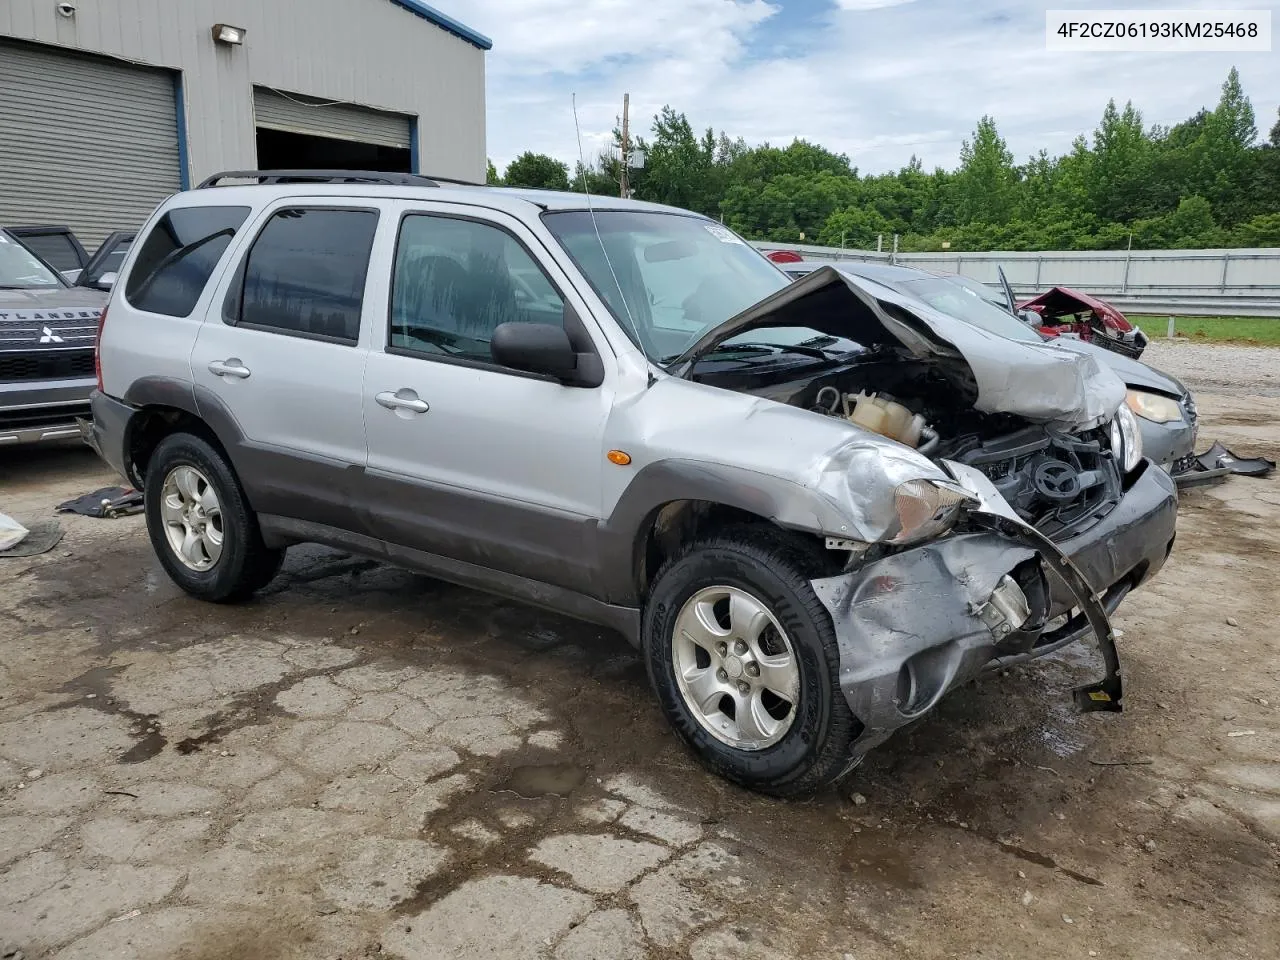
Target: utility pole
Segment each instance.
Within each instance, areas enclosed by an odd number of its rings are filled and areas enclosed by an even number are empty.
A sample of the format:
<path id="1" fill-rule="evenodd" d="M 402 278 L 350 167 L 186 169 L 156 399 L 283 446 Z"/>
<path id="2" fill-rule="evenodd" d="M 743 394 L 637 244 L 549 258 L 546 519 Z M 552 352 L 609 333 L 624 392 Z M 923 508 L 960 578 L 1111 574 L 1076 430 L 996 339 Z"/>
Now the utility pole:
<path id="1" fill-rule="evenodd" d="M 622 120 L 622 134 L 620 180 L 620 198 L 627 199 L 629 192 L 629 172 L 630 154 L 629 131 L 629 93 L 624 93 Z"/>

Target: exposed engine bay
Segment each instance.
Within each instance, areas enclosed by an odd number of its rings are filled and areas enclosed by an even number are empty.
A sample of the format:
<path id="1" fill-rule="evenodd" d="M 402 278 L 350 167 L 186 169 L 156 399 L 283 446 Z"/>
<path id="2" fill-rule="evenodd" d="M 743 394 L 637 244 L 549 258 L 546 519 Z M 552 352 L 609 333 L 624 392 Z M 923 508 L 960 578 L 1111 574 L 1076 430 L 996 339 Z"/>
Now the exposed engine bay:
<path id="1" fill-rule="evenodd" d="M 1093 634 L 1107 667 L 1103 680 L 1076 690 L 1076 703 L 1084 710 L 1120 710 L 1122 689 L 1118 656 L 1108 618 L 1128 593 L 1159 570 L 1173 549 L 1177 495 L 1169 475 L 1143 460 L 1139 425 L 1125 403 L 1125 382 L 1091 355 L 1006 338 L 940 312 L 888 287 L 822 267 L 700 337 L 668 368 L 684 379 L 761 399 L 737 426 L 737 459 L 753 463 L 738 485 L 756 511 L 783 527 L 821 534 L 827 551 L 848 556 L 810 584 L 831 616 L 840 652 L 842 692 L 863 728 L 853 750 L 858 755 L 933 707 L 948 690 L 987 669 L 1037 658 Z M 768 489 L 779 470 L 790 478 L 783 492 Z"/>
<path id="2" fill-rule="evenodd" d="M 1072 433 L 1055 425 L 1030 423 L 1017 415 L 980 413 L 930 361 L 904 357 L 892 348 L 867 351 L 837 370 L 798 380 L 754 371 L 738 385 L 730 373 L 699 378 L 848 422 L 911 447 L 929 458 L 943 458 L 972 466 L 984 473 L 1021 518 L 1051 538 L 1060 539 L 1083 532 L 1120 500 L 1123 493 L 1122 469 L 1111 432 L 1104 426 Z"/>

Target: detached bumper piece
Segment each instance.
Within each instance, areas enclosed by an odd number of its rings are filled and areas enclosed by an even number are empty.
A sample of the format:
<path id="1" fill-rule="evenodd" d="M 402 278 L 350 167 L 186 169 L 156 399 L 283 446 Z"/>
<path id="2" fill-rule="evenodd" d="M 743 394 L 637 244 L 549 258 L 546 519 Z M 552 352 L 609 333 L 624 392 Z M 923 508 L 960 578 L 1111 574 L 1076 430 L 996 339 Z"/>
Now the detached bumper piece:
<path id="1" fill-rule="evenodd" d="M 1215 442 L 1205 454 L 1189 455 L 1176 462 L 1171 469 L 1176 484 L 1181 488 L 1203 485 L 1219 481 L 1233 474 L 1252 477 L 1266 477 L 1276 469 L 1276 462 L 1265 458 L 1243 458 L 1228 449 L 1220 442 Z"/>

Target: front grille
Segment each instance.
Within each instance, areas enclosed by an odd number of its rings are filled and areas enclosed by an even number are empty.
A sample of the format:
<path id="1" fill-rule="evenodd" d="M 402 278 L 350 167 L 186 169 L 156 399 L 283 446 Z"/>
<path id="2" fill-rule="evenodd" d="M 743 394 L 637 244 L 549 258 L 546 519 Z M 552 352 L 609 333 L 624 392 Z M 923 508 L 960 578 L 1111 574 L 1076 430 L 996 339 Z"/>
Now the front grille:
<path id="1" fill-rule="evenodd" d="M 0 382 L 69 379 L 91 377 L 95 375 L 94 350 L 74 350 L 40 353 L 0 353 Z"/>
<path id="2" fill-rule="evenodd" d="M 1021 517 L 1051 539 L 1060 542 L 1083 532 L 1107 515 L 1123 496 L 1122 471 L 1110 447 L 1109 435 L 1103 428 L 1071 435 L 1034 427 L 978 445 L 956 455 L 955 459 L 980 469 Z"/>

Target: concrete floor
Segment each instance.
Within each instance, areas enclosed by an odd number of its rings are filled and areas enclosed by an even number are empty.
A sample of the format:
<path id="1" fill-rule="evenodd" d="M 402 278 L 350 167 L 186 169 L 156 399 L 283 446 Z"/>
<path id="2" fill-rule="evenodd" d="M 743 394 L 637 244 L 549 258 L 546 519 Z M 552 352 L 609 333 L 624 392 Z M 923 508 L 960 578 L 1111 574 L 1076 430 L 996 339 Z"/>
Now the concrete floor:
<path id="1" fill-rule="evenodd" d="M 258 600 L 235 608 L 204 605 L 177 592 L 155 564 L 141 519 L 65 518 L 66 539 L 44 557 L 0 560 L 0 946 L 64 960 L 211 958 L 703 958 L 1186 957 L 1280 957 L 1280 661 L 1273 627 L 1280 489 L 1277 479 L 1232 482 L 1185 497 L 1178 546 L 1166 571 L 1120 610 L 1127 697 L 1124 715 L 1075 715 L 1068 691 L 1097 668 L 1083 651 L 993 677 L 957 692 L 923 723 L 880 748 L 841 788 L 800 804 L 747 794 L 705 773 L 665 728 L 636 655 L 617 635 L 318 547 L 292 550 L 283 576 Z M 0 455 L 0 511 L 26 519 L 47 517 L 56 502 L 114 481 L 85 451 L 71 447 Z M 1276 456 L 1280 401 L 1203 394 L 1204 438 Z"/>

